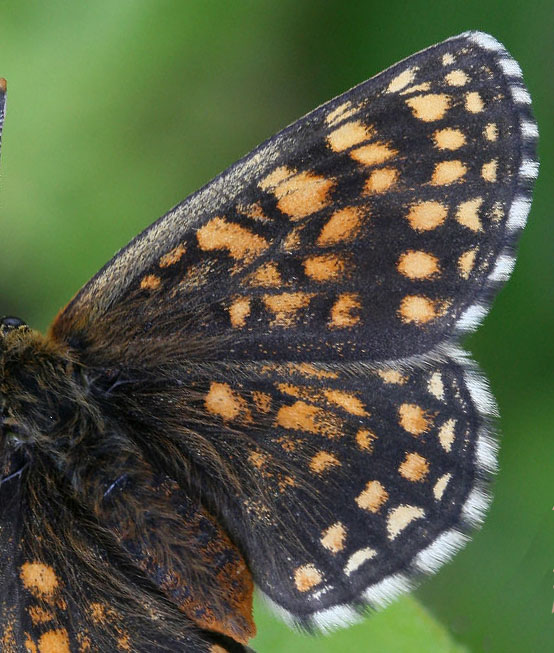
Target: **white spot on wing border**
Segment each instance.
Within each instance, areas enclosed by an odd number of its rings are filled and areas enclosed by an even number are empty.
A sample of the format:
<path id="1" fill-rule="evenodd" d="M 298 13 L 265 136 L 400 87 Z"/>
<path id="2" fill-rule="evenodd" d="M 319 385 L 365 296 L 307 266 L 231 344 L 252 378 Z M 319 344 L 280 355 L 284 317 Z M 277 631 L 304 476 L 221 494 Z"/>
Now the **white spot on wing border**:
<path id="1" fill-rule="evenodd" d="M 424 549 L 415 557 L 414 562 L 415 566 L 421 571 L 425 573 L 433 573 L 439 569 L 443 564 L 449 560 L 469 541 L 469 537 L 457 529 L 446 530 L 434 540 L 428 547 Z"/>

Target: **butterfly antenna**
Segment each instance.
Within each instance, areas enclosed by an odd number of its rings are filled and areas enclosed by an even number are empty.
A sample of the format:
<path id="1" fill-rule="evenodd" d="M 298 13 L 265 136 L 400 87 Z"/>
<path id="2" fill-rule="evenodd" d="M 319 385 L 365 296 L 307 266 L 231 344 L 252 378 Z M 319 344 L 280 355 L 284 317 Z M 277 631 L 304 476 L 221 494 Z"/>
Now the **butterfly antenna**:
<path id="1" fill-rule="evenodd" d="M 7 82 L 5 78 L 0 78 L 0 147 L 1 145 L 1 141 L 4 122 L 6 102 L 7 86 Z"/>

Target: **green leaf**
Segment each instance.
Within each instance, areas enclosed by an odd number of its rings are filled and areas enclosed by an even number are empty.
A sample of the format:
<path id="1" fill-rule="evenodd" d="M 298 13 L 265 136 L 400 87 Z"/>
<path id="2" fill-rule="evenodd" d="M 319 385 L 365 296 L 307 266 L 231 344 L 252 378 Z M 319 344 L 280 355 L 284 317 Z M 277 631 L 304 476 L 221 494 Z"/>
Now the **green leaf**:
<path id="1" fill-rule="evenodd" d="M 457 643 L 443 626 L 411 595 L 394 603 L 387 609 L 369 616 L 359 625 L 337 631 L 327 636 L 312 637 L 292 631 L 270 614 L 260 600 L 256 604 L 256 619 L 259 635 L 251 642 L 251 646 L 260 653 L 273 653 L 288 651 L 296 653 L 311 653 L 364 652 L 395 653 L 406 651 L 413 653 L 464 653 L 469 650 Z"/>

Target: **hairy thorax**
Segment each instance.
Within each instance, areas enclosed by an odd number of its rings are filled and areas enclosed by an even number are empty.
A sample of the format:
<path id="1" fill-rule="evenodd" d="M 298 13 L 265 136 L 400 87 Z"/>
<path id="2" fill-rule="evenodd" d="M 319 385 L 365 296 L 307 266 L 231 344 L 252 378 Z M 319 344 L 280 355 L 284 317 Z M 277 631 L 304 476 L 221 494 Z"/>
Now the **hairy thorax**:
<path id="1" fill-rule="evenodd" d="M 17 449 L 27 458 L 37 453 L 50 457 L 59 469 L 71 464 L 72 453 L 85 439 L 93 424 L 96 431 L 101 424 L 99 413 L 90 396 L 87 379 L 82 369 L 73 359 L 68 350 L 21 323 L 17 324 L 14 319 L 14 324 L 4 322 L 0 329 L 0 371 L 1 441 L 3 462 Z"/>

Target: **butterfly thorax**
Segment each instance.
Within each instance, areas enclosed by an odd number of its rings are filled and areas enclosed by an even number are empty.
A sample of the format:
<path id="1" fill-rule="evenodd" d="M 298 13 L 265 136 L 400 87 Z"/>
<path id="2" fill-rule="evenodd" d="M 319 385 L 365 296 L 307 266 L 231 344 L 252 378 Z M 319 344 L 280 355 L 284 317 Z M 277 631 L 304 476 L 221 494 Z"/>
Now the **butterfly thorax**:
<path id="1" fill-rule="evenodd" d="M 3 457 L 9 456 L 14 449 L 22 450 L 29 458 L 40 452 L 54 458 L 58 467 L 62 466 L 80 441 L 84 439 L 93 422 L 96 429 L 100 419 L 87 391 L 86 379 L 82 369 L 73 359 L 69 351 L 21 322 L 16 323 L 14 318 L 4 318 L 0 326 L 0 387 Z"/>

